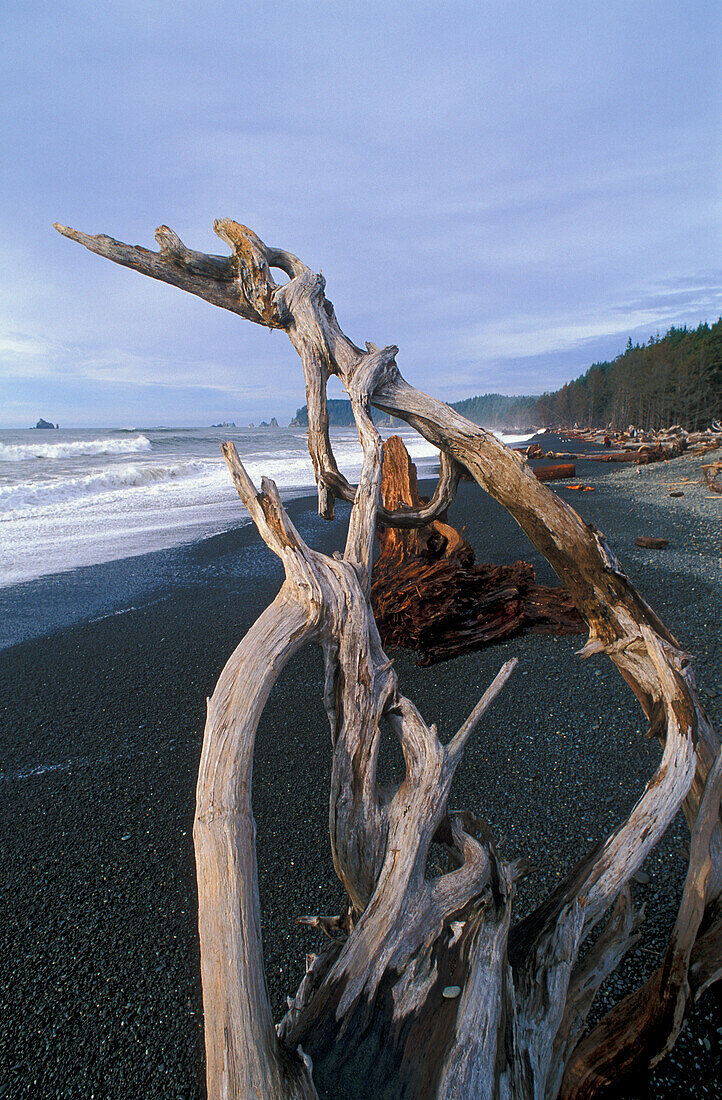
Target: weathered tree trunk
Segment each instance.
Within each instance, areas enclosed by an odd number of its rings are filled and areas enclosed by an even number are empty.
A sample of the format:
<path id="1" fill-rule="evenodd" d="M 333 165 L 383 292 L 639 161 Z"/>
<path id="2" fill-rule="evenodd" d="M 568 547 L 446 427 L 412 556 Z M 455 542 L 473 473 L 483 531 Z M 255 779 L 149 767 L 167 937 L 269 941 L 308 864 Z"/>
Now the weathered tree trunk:
<path id="1" fill-rule="evenodd" d="M 687 1001 L 720 977 L 722 950 L 722 857 L 719 809 L 722 769 L 719 741 L 699 702 L 688 657 L 632 586 L 603 539 L 488 432 L 404 382 L 395 364 L 396 347 L 357 349 L 339 328 L 322 279 L 288 252 L 267 248 L 251 230 L 224 219 L 214 228 L 234 252 L 230 259 L 192 252 L 167 228 L 158 229 L 159 254 L 61 227 L 60 231 L 103 256 L 184 289 L 258 323 L 287 331 L 303 362 L 309 413 L 309 440 L 323 516 L 332 517 L 335 496 L 353 501 L 345 553 L 330 559 L 307 547 L 287 517 L 272 481 L 257 494 L 232 447 L 223 448 L 238 490 L 266 543 L 282 560 L 287 577 L 282 592 L 234 652 L 209 703 L 197 798 L 196 841 L 209 1096 L 211 1100 L 324 1096 L 450 1098 L 594 1097 L 622 1072 L 654 1064 L 673 1044 Z M 582 656 L 605 652 L 631 686 L 664 748 L 662 761 L 625 822 L 591 852 L 533 914 L 512 926 L 514 884 L 523 870 L 500 859 L 485 827 L 468 813 L 447 814 L 446 798 L 465 743 L 514 668 L 506 664 L 462 728 L 444 744 L 401 693 L 380 641 L 369 600 L 371 551 L 377 517 L 386 525 L 423 526 L 442 513 L 454 493 L 460 465 L 508 509 L 569 590 L 590 631 Z M 291 653 L 312 638 L 322 643 L 326 662 L 324 698 L 332 733 L 330 832 L 335 867 L 349 899 L 343 915 L 307 919 L 329 933 L 327 947 L 308 961 L 306 976 L 277 1029 L 273 1029 L 263 969 L 250 785 L 255 728 L 273 682 Z M 639 916 L 631 906 L 628 883 L 682 805 L 691 827 L 690 863 L 680 912 L 660 971 L 584 1037 L 585 1022 L 596 991 L 635 941 Z M 411 424 L 442 451 L 442 470 L 435 498 L 426 508 L 390 512 L 380 506 L 381 444 L 367 411 L 369 403 Z M 328 375 L 337 374 L 351 398 L 365 456 L 357 490 L 339 472 L 330 444 L 325 392 Z M 396 733 L 405 758 L 406 778 L 393 791 L 379 787 L 376 772 L 382 721 Z M 426 876 L 426 860 L 432 840 L 447 847 L 450 870 L 436 879 Z M 607 914 L 611 918 L 585 956 L 579 950 Z M 269 270 L 283 269 L 290 281 L 277 287 Z"/>
<path id="2" fill-rule="evenodd" d="M 722 463 L 719 462 L 715 463 L 703 464 L 702 468 L 706 484 L 710 490 L 716 493 L 722 493 Z"/>
<path id="3" fill-rule="evenodd" d="M 533 566 L 521 561 L 503 565 L 476 563 L 474 550 L 451 525 L 438 519 L 422 528 L 379 527 L 380 555 L 374 563 L 370 601 L 384 646 L 406 646 L 420 651 L 419 665 L 435 663 L 524 632 L 568 634 L 582 632 L 583 622 L 564 587 L 536 584 Z M 416 469 L 400 437 L 394 435 L 385 441 L 381 495 L 386 510 L 419 509 L 424 505 L 418 493 Z"/>

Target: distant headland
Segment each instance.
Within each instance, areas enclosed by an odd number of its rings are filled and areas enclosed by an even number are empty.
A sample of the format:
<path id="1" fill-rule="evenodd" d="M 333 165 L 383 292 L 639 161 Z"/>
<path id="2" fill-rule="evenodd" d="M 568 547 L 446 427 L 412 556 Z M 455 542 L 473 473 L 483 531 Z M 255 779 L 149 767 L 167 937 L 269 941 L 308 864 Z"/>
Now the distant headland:
<path id="1" fill-rule="evenodd" d="M 262 421 L 258 426 L 251 422 L 246 426 L 250 429 L 263 428 L 280 428 L 276 417 L 272 417 L 270 422 Z M 210 425 L 213 428 L 220 428 L 224 429 L 231 428 L 235 429 L 237 426 L 235 422 L 223 422 Z"/>

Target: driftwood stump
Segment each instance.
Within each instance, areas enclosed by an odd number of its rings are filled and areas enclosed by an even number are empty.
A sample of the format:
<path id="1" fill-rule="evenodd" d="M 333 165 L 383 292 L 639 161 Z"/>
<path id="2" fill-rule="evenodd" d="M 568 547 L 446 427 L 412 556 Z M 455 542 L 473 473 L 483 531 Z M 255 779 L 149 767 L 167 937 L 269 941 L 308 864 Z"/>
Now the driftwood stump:
<path id="1" fill-rule="evenodd" d="M 237 488 L 263 539 L 283 562 L 286 580 L 279 594 L 231 655 L 210 701 L 198 784 L 195 830 L 208 1086 L 210 1100 L 290 1097 L 521 1098 L 595 1097 L 627 1070 L 655 1065 L 675 1043 L 688 1002 L 720 977 L 722 966 L 722 838 L 719 815 L 722 769 L 719 739 L 700 705 L 689 658 L 630 583 L 604 539 L 488 432 L 406 383 L 396 367 L 396 347 L 359 349 L 341 331 L 321 277 L 288 252 L 267 247 L 251 230 L 228 219 L 214 223 L 232 255 L 211 256 L 189 250 L 167 226 L 156 231 L 159 253 L 58 226 L 60 232 L 114 261 L 176 286 L 255 322 L 286 331 L 303 361 L 309 417 L 309 440 L 322 514 L 331 519 L 336 495 L 353 502 L 345 553 L 329 559 L 308 547 L 291 524 L 272 481 L 255 490 L 231 445 L 223 449 Z M 443 741 L 399 690 L 395 673 L 383 650 L 370 605 L 370 568 L 375 525 L 421 527 L 440 515 L 453 496 L 461 464 L 512 515 L 563 580 L 590 632 L 581 654 L 605 653 L 630 685 L 664 748 L 662 761 L 629 815 L 528 918 L 513 923 L 514 888 L 523 868 L 501 859 L 485 827 L 468 813 L 447 813 L 446 804 L 452 777 L 474 728 L 512 673 L 514 661 L 503 667 L 461 729 Z M 253 819 L 250 796 L 254 737 L 261 712 L 283 664 L 310 640 L 322 644 L 326 666 L 324 699 L 331 729 L 332 768 L 329 821 L 334 866 L 349 899 L 342 914 L 307 919 L 328 934 L 325 949 L 307 960 L 307 973 L 283 1020 L 274 1028 L 264 977 Z M 586 1035 L 585 1025 L 596 991 L 637 939 L 639 918 L 630 901 L 629 881 L 668 826 L 682 806 L 691 832 L 689 868 L 678 916 L 661 966 L 643 987 L 622 1001 Z M 439 486 L 430 504 L 419 509 L 390 511 L 380 504 L 381 442 L 368 413 L 368 403 L 409 423 L 442 452 Z M 351 399 L 365 458 L 358 488 L 351 486 L 335 464 L 328 429 L 326 383 L 330 373 L 339 376 Z M 407 772 L 400 786 L 386 790 L 377 781 L 379 742 L 384 723 L 399 739 Z M 432 840 L 447 848 L 448 872 L 429 879 L 425 865 Z M 272 268 L 283 270 L 290 281 L 276 286 Z"/>
<path id="2" fill-rule="evenodd" d="M 567 634 L 581 632 L 585 625 L 564 587 L 537 584 L 532 566 L 522 561 L 501 565 L 476 562 L 473 548 L 443 517 L 422 528 L 378 527 L 380 554 L 373 566 L 371 594 L 373 613 L 384 645 L 409 647 L 420 652 L 419 665 L 429 665 L 499 641 L 519 633 L 524 632 Z M 381 492 L 386 509 L 419 509 L 425 502 L 419 497 L 416 468 L 399 436 L 385 440 Z"/>
<path id="3" fill-rule="evenodd" d="M 722 493 L 722 462 L 714 462 L 716 463 L 703 464 L 702 467 L 706 484 L 709 489 L 716 493 Z"/>

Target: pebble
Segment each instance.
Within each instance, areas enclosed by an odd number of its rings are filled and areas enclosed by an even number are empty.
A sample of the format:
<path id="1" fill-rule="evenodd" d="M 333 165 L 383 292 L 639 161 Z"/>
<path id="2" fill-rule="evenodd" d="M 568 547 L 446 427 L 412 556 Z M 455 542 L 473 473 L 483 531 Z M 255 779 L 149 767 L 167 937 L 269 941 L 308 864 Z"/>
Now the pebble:
<path id="1" fill-rule="evenodd" d="M 460 995 L 461 991 L 461 987 L 455 985 L 451 985 L 444 988 L 442 992 L 442 996 L 447 999 L 455 999 Z"/>

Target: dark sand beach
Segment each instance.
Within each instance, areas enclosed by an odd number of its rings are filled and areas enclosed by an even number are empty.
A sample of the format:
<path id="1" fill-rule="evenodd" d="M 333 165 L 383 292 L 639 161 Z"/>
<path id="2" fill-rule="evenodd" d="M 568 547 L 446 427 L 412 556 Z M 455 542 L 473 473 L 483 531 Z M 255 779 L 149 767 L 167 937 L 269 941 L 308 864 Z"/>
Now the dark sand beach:
<path id="1" fill-rule="evenodd" d="M 0 592 L 3 622 L 1 739 L 0 1098 L 125 1100 L 130 1097 L 192 1100 L 204 1095 L 203 1041 L 192 832 L 194 790 L 207 697 L 232 649 L 279 588 L 282 570 L 250 525 L 200 543 L 53 577 Z M 445 734 L 455 732 L 503 661 L 516 654 L 521 665 L 471 742 L 450 803 L 471 808 L 489 821 L 507 856 L 527 855 L 537 870 L 520 888 L 519 913 L 533 905 L 594 841 L 606 835 L 632 807 L 660 757 L 659 745 L 644 738 L 644 718 L 615 669 L 602 657 L 581 663 L 574 655 L 582 638 L 521 637 L 445 664 L 418 669 L 412 653 L 394 652 L 402 689 Z M 321 654 L 307 648 L 284 671 L 263 716 L 257 742 L 254 790 L 267 977 L 276 1015 L 302 978 L 304 953 L 315 948 L 314 934 L 294 923 L 299 914 L 338 911 L 342 896 L 332 869 L 326 824 L 330 740 L 321 701 Z M 719 673 L 722 582 L 720 505 L 699 482 L 699 459 L 683 458 L 640 469 L 578 463 L 577 478 L 595 486 L 593 494 L 556 489 L 604 533 L 636 585 L 696 660 L 697 678 L 715 720 L 722 716 Z M 713 988 L 695 1009 L 674 1051 L 648 1083 L 633 1086 L 619 1098 L 720 1097 L 721 994 Z M 654 970 L 673 920 L 686 866 L 686 829 L 680 818 L 644 866 L 650 883 L 634 885 L 636 900 L 647 905 L 646 938 L 608 987 L 611 1000 Z M 542 581 L 553 582 L 552 573 L 510 517 L 473 484 L 463 483 L 449 520 L 464 531 L 482 561 L 530 560 Z M 310 497 L 288 507 L 307 541 L 326 552 L 343 545 L 345 511 L 334 525 L 319 521 Z M 667 551 L 639 550 L 633 538 L 644 533 L 670 539 Z M 670 484 L 688 477 L 682 498 L 669 497 Z M 387 768 L 398 765 L 389 748 Z"/>

